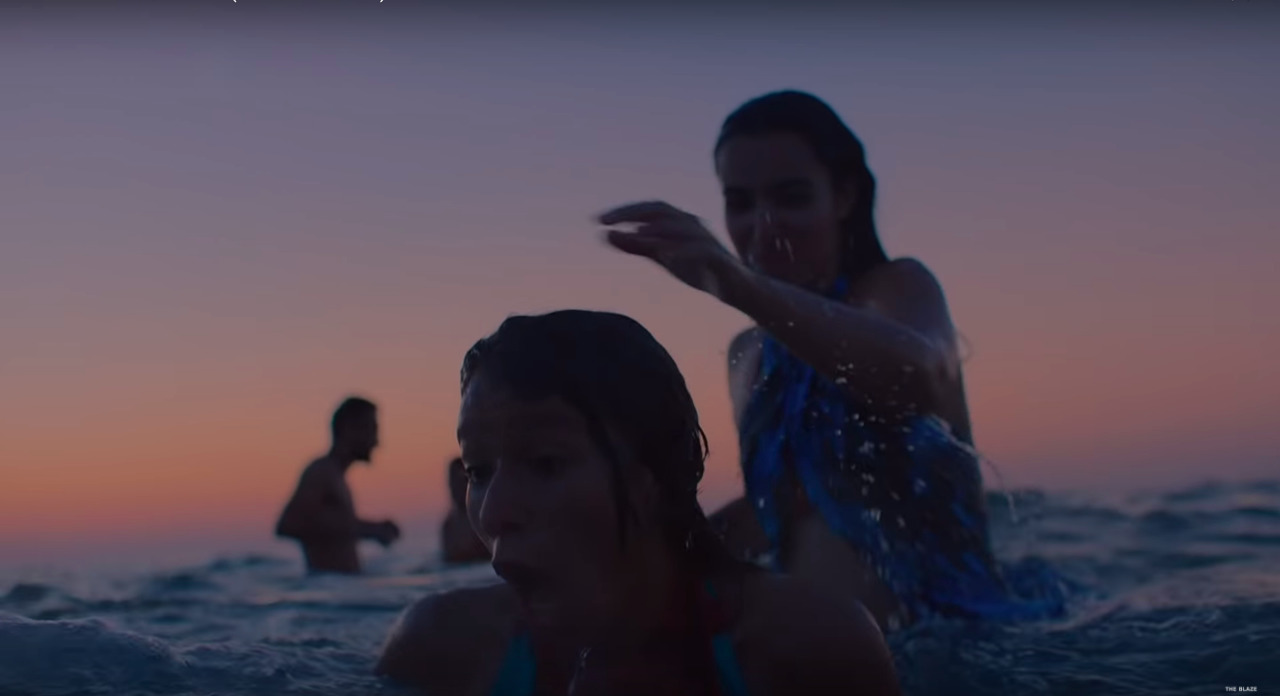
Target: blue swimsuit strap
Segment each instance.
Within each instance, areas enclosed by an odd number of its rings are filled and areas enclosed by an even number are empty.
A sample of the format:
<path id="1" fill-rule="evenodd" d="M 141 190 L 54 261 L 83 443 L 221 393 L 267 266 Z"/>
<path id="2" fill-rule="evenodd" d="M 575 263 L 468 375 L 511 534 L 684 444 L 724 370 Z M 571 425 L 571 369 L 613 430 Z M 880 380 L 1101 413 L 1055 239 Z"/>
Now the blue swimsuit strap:
<path id="1" fill-rule="evenodd" d="M 887 422 L 883 416 L 863 415 L 840 378 L 824 378 L 767 334 L 761 352 L 758 386 L 743 413 L 740 430 L 744 485 L 773 551 L 779 551 L 784 512 L 777 494 L 785 476 L 794 475 L 809 501 L 830 527 L 862 553 L 912 616 L 922 617 L 938 613 L 998 618 L 1054 615 L 1064 606 L 1062 592 L 1047 572 L 1034 575 L 1012 596 L 992 555 L 980 494 L 980 460 L 968 441 L 956 438 L 942 420 L 926 414 L 906 413 L 900 422 Z M 848 288 L 839 282 L 827 296 L 835 299 Z M 775 552 L 774 567 L 782 561 Z"/>
<path id="2" fill-rule="evenodd" d="M 512 638 L 495 682 L 490 692 L 491 696 L 533 696 L 536 684 L 536 663 L 529 634 L 522 630 Z"/>

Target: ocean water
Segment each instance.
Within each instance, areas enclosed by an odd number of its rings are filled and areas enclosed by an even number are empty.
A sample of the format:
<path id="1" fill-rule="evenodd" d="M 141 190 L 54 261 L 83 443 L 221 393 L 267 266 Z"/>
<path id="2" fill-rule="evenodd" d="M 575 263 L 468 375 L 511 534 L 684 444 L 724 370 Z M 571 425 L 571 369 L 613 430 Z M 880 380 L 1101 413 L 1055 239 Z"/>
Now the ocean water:
<path id="1" fill-rule="evenodd" d="M 1280 481 L 1207 485 L 1184 490 L 1111 496 L 1025 492 L 989 497 L 998 556 L 1011 561 L 1033 554 L 1049 561 L 1080 587 L 1067 617 L 1056 621 L 1006 626 L 945 622 L 918 625 L 891 638 L 905 692 L 913 696 L 953 694 L 1133 694 L 1171 696 L 1230 693 L 1232 687 L 1253 688 L 1257 694 L 1280 693 Z M 304 577 L 298 559 L 257 556 L 221 559 L 168 572 L 86 576 L 69 571 L 0 579 L 0 696 L 69 696 L 75 694 L 136 694 L 144 696 L 407 693 L 369 676 L 377 650 L 401 608 L 428 592 L 495 580 L 488 567 L 414 567 L 410 561 L 387 553 L 364 578 Z"/>

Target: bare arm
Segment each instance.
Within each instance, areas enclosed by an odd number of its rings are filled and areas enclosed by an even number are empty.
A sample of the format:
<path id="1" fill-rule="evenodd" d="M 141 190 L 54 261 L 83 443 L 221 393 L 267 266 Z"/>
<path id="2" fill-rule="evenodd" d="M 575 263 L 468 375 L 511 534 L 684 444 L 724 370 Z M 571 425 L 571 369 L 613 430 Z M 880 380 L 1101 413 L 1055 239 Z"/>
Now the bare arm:
<path id="1" fill-rule="evenodd" d="M 940 287 L 926 268 L 914 261 L 896 261 L 893 267 L 879 271 L 871 299 L 849 304 L 832 300 L 750 269 L 735 260 L 720 264 L 715 296 L 754 319 L 758 325 L 819 373 L 862 394 L 901 394 L 903 398 L 926 407 L 936 402 L 936 390 L 941 378 L 959 367 L 953 357 L 953 331 Z"/>
<path id="2" fill-rule="evenodd" d="M 608 227 L 620 225 L 634 226 L 634 230 L 608 229 L 606 241 L 626 253 L 650 258 L 682 281 L 745 313 L 810 367 L 838 382 L 848 383 L 851 393 L 866 395 L 901 395 L 904 401 L 928 409 L 937 405 L 939 388 L 953 365 L 952 331 L 941 290 L 927 269 L 915 261 L 896 261 L 873 271 L 859 290 L 864 301 L 853 303 L 831 300 L 749 268 L 723 246 L 696 217 L 658 200 L 622 206 L 598 216 L 599 222 Z"/>
<path id="3" fill-rule="evenodd" d="M 276 535 L 302 540 L 307 539 L 357 539 L 370 538 L 376 531 L 377 524 L 358 519 L 349 505 L 344 503 L 341 481 L 335 479 L 333 474 L 312 466 L 303 473 L 297 488 L 281 515 L 276 528 Z"/>

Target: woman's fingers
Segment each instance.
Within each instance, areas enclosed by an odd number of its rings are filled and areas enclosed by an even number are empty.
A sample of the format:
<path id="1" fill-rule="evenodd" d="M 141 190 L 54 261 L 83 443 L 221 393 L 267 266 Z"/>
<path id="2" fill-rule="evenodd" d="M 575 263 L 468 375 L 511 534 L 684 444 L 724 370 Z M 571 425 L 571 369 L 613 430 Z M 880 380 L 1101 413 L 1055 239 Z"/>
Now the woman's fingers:
<path id="1" fill-rule="evenodd" d="M 652 235 L 641 232 L 626 232 L 619 230 L 607 230 L 605 235 L 607 243 L 624 252 L 652 257 L 659 252 L 665 241 Z"/>
<path id="2" fill-rule="evenodd" d="M 661 220 L 688 216 L 690 215 L 663 201 L 647 201 L 622 206 L 601 214 L 597 219 L 600 224 L 607 225 L 612 225 L 628 223 L 653 223 Z"/>

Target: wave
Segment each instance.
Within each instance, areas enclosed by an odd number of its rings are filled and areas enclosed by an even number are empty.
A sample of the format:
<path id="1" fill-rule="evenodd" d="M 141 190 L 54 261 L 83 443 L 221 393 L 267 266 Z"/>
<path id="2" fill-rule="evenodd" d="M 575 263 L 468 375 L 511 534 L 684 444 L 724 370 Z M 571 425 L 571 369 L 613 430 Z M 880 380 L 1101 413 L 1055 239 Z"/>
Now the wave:
<path id="1" fill-rule="evenodd" d="M 1273 657 L 1280 640 L 1280 482 L 1210 483 L 1173 491 L 1098 494 L 1015 491 L 988 496 L 996 554 L 1010 563 L 1042 558 L 1074 583 L 1069 615 L 1059 620 L 1009 626 L 940 621 L 914 627 L 890 639 L 907 695 L 916 696 L 951 694 L 1094 693 L 1174 696 L 1223 691 L 1224 685 L 1257 686 L 1260 692 L 1280 689 L 1280 662 Z M 370 677 L 374 655 L 400 610 L 425 593 L 495 581 L 487 566 L 443 567 L 392 554 L 381 558 L 375 574 L 366 577 L 306 576 L 297 560 L 258 556 L 216 558 L 203 565 L 98 582 L 22 580 L 0 590 L 0 694 L 20 696 L 127 693 L 149 696 L 284 694 L 405 693 Z"/>

